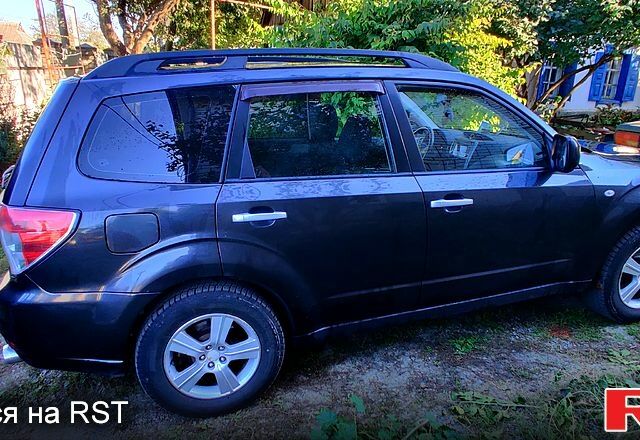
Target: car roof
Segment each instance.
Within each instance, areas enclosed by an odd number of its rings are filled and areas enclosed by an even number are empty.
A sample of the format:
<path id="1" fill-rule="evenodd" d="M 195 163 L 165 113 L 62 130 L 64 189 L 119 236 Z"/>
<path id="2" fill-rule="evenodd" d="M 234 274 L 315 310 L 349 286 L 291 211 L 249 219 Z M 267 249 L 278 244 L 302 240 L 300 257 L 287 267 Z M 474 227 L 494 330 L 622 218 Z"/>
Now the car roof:
<path id="1" fill-rule="evenodd" d="M 330 67 L 363 67 L 414 68 L 444 71 L 458 71 L 453 66 L 440 60 L 417 53 L 350 49 L 317 49 L 286 48 L 282 49 L 246 49 L 164 52 L 125 56 L 113 59 L 90 72 L 85 78 L 88 80 L 138 76 L 182 74 L 192 72 L 210 72 L 231 70 L 238 71 L 257 69 L 262 70 L 269 70 L 285 68 Z"/>

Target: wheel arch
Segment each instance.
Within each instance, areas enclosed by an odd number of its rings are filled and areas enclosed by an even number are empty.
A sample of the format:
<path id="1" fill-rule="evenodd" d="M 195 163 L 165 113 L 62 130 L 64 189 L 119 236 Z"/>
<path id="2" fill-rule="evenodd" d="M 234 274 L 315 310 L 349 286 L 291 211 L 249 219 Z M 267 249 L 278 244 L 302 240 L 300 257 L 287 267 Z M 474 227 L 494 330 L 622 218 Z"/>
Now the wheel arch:
<path id="1" fill-rule="evenodd" d="M 142 308 L 130 329 L 128 338 L 129 340 L 126 353 L 127 359 L 132 359 L 135 351 L 136 342 L 145 323 L 150 316 L 166 301 L 178 291 L 193 285 L 207 281 L 228 282 L 251 289 L 269 305 L 282 325 L 285 337 L 288 340 L 296 334 L 297 325 L 298 321 L 291 309 L 280 295 L 273 291 L 257 283 L 233 277 L 216 276 L 190 279 L 168 287 L 157 295 Z"/>
<path id="2" fill-rule="evenodd" d="M 619 243 L 627 233 L 636 227 L 640 226 L 640 188 L 634 188 L 624 194 L 610 206 L 609 210 L 603 214 L 601 220 L 598 230 L 593 232 L 600 237 L 600 244 L 597 248 L 597 272 L 594 281 L 598 282 L 600 275 L 609 255 L 614 249 L 617 243 Z"/>

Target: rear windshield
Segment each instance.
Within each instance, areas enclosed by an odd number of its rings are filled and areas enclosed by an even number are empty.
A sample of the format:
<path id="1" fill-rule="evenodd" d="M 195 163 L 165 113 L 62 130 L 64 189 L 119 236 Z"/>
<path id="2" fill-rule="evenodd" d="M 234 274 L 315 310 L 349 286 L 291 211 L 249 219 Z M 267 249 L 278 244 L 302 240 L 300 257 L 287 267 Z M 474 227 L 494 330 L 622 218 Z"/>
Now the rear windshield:
<path id="1" fill-rule="evenodd" d="M 232 86 L 186 88 L 124 96 L 106 100 L 99 108 L 92 121 L 80 151 L 79 165 L 82 172 L 91 177 L 119 180 L 146 182 L 207 184 L 219 181 L 223 155 L 229 127 L 231 111 L 236 89 Z"/>

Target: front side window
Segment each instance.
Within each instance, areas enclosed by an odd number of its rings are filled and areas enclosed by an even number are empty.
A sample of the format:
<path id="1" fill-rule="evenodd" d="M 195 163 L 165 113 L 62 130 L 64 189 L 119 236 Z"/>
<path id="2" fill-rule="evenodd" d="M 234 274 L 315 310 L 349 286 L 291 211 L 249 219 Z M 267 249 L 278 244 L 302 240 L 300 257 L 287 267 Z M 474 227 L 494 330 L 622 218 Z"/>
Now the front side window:
<path id="1" fill-rule="evenodd" d="M 249 124 L 246 142 L 250 152 L 256 178 L 389 173 L 391 169 L 381 109 L 376 94 L 368 92 L 325 92 L 270 96 L 254 98 L 250 101 Z"/>
<path id="2" fill-rule="evenodd" d="M 177 89 L 110 98 L 101 105 L 93 119 L 82 145 L 79 156 L 79 165 L 82 172 L 91 177 L 143 182 L 207 184 L 219 181 L 221 167 L 235 92 L 234 86 L 215 87 Z"/>
<path id="3" fill-rule="evenodd" d="M 548 163 L 543 138 L 518 116 L 500 104 L 478 93 L 457 89 L 431 88 L 408 86 L 398 86 L 400 98 L 408 118 L 421 156 L 427 171 L 443 171 L 514 168 L 523 167 L 544 166 Z"/>

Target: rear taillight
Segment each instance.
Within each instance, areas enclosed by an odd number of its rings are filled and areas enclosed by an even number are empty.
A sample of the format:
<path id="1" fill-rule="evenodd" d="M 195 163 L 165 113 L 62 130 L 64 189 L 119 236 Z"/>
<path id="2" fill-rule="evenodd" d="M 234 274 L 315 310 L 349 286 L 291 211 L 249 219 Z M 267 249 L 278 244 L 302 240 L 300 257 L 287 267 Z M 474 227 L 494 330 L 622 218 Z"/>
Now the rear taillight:
<path id="1" fill-rule="evenodd" d="M 3 248 L 8 258 L 12 274 L 16 275 L 52 251 L 70 235 L 76 224 L 77 216 L 76 212 L 43 209 L 17 208 L 4 205 L 0 205 L 0 237 Z"/>

